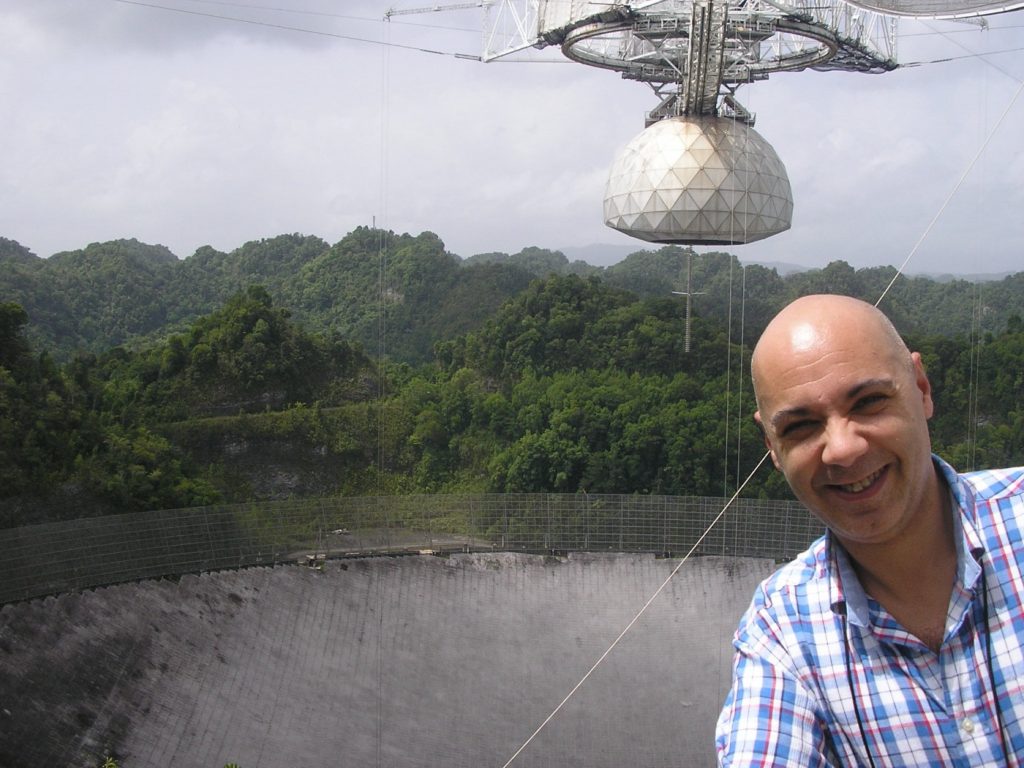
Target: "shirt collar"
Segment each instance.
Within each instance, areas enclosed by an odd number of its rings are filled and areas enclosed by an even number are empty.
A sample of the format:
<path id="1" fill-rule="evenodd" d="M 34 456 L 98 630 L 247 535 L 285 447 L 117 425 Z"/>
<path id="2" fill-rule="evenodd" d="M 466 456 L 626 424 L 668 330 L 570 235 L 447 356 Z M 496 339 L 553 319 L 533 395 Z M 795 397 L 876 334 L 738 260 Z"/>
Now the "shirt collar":
<path id="1" fill-rule="evenodd" d="M 957 548 L 957 581 L 968 589 L 973 589 L 981 573 L 980 559 L 985 550 L 975 526 L 975 498 L 969 487 L 950 465 L 934 454 L 932 460 L 948 488 L 953 514 L 954 538 Z M 868 599 L 846 551 L 830 531 L 825 531 L 831 567 L 833 591 L 836 597 L 831 606 L 836 613 L 845 613 L 850 624 L 861 628 L 871 626 Z"/>

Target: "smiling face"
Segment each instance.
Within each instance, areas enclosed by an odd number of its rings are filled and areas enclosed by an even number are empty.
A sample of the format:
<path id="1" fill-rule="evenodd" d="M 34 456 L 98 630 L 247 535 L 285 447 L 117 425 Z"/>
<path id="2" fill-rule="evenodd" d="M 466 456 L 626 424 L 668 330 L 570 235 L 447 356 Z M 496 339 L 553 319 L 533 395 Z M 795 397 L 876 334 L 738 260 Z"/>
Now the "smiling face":
<path id="1" fill-rule="evenodd" d="M 766 443 L 776 466 L 783 471 L 796 496 L 834 532 L 847 547 L 888 543 L 897 537 L 911 535 L 916 516 L 940 508 L 939 484 L 930 459 L 931 450 L 927 424 L 933 410 L 930 387 L 918 354 L 909 352 L 883 315 L 872 306 L 845 296 L 810 296 L 788 305 L 769 325 L 755 349 L 752 365 L 758 408 L 755 418 L 764 430 Z"/>

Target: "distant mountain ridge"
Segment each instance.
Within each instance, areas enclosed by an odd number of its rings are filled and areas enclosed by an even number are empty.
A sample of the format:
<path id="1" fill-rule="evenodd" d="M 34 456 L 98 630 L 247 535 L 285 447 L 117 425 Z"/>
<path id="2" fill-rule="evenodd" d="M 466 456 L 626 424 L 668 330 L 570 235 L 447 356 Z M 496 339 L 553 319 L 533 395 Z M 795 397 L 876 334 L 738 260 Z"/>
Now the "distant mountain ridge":
<path id="1" fill-rule="evenodd" d="M 257 284 L 301 323 L 312 331 L 330 331 L 395 360 L 417 363 L 432 360 L 434 344 L 472 331 L 536 279 L 555 274 L 598 279 L 641 296 L 666 296 L 683 289 L 684 264 L 692 267 L 695 313 L 727 323 L 742 302 L 750 339 L 786 300 L 809 292 L 838 292 L 874 301 L 895 274 L 894 267 L 855 268 L 838 261 L 817 270 L 782 264 L 746 264 L 743 293 L 737 276 L 740 259 L 725 252 L 701 253 L 677 246 L 635 249 L 616 263 L 600 267 L 575 256 L 609 258 L 609 250 L 525 248 L 516 254 L 482 253 L 463 259 L 449 252 L 436 233 L 402 234 L 360 227 L 332 245 L 318 237 L 295 233 L 251 241 L 228 253 L 205 246 L 181 260 L 165 247 L 125 238 L 40 258 L 14 240 L 0 238 L 0 301 L 20 304 L 29 315 L 28 336 L 34 344 L 63 360 L 78 352 L 100 353 L 116 346 L 164 337 L 223 305 L 228 298 Z M 890 291 L 888 310 L 902 332 L 928 331 L 945 335 L 970 334 L 981 301 L 986 328 L 999 330 L 1013 314 L 1024 314 L 1024 273 L 989 279 L 979 296 L 973 280 L 903 276 Z"/>

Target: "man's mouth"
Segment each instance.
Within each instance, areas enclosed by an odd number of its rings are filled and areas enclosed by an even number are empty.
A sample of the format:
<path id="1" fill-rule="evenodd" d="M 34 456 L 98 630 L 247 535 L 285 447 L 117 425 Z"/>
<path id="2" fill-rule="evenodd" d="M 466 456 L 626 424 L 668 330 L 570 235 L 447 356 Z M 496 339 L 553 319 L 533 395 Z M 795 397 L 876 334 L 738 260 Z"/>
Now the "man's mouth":
<path id="1" fill-rule="evenodd" d="M 872 485 L 884 472 L 884 467 L 862 479 L 852 483 L 846 484 L 837 484 L 836 487 L 842 491 L 848 493 L 858 493 L 863 491 Z"/>

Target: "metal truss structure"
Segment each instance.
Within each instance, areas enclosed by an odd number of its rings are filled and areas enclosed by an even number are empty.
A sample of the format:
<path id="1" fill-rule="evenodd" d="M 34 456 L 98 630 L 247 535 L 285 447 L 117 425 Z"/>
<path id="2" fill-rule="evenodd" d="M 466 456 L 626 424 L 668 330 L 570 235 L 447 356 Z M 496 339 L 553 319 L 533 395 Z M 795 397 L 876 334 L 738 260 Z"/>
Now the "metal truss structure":
<path id="1" fill-rule="evenodd" d="M 617 71 L 625 78 L 650 84 L 661 103 L 648 115 L 648 124 L 668 117 L 714 115 L 730 116 L 752 125 L 753 117 L 735 100 L 735 91 L 740 85 L 765 79 L 772 73 L 805 69 L 880 72 L 896 69 L 896 18 L 835 0 L 669 0 L 600 3 L 587 0 L 494 0 L 486 5 L 484 61 L 491 61 L 530 48 L 558 46 L 567 58 L 585 64 Z"/>

